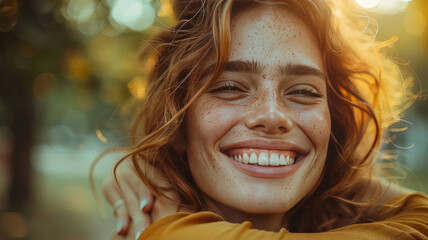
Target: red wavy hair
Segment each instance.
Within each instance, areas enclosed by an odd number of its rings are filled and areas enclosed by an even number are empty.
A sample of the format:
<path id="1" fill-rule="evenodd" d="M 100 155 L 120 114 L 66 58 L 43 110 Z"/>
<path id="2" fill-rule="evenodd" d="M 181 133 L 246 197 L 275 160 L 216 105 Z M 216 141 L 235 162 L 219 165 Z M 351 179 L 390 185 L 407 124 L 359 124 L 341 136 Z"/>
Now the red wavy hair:
<path id="1" fill-rule="evenodd" d="M 323 231 L 347 224 L 369 221 L 363 217 L 365 207 L 374 205 L 378 199 L 378 194 L 373 194 L 367 199 L 368 184 L 366 180 L 374 178 L 375 157 L 378 151 L 385 129 L 397 120 L 406 99 L 406 94 L 398 67 L 380 50 L 390 42 L 378 42 L 370 35 L 364 33 L 360 25 L 352 22 L 342 6 L 337 5 L 338 1 L 316 0 L 250 1 L 236 0 L 177 0 L 174 4 L 174 10 L 177 17 L 177 25 L 163 31 L 148 42 L 148 47 L 142 55 L 154 57 L 156 63 L 149 75 L 149 94 L 142 104 L 141 110 L 133 123 L 131 133 L 131 147 L 126 149 L 127 153 L 117 164 L 130 157 L 137 173 L 155 196 L 163 195 L 166 189 L 158 185 L 145 170 L 144 164 L 151 165 L 168 180 L 174 190 L 179 193 L 182 203 L 200 210 L 204 209 L 202 193 L 193 181 L 185 155 L 178 153 L 174 148 L 174 143 L 183 133 L 183 121 L 187 108 L 216 80 L 228 59 L 230 51 L 230 21 L 235 12 L 259 4 L 276 4 L 287 9 L 301 19 L 309 27 L 317 42 L 323 58 L 323 67 L 327 75 L 328 100 L 332 126 L 327 159 L 323 174 L 314 190 L 287 214 L 290 219 L 288 228 L 293 231 Z M 208 59 L 216 59 L 216 67 L 206 83 L 200 85 L 200 80 Z"/>

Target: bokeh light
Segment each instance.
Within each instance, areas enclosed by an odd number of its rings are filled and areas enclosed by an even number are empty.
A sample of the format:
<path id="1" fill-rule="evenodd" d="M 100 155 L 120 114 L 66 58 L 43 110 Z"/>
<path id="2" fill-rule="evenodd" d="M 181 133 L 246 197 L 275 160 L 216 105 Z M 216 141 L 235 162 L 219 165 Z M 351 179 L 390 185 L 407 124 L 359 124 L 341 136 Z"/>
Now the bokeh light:
<path id="1" fill-rule="evenodd" d="M 86 21 L 77 23 L 77 29 L 82 33 L 87 36 L 93 36 L 97 34 L 102 31 L 105 25 L 105 23 L 104 19 L 100 19 L 100 18 L 94 15 L 93 15 Z"/>
<path id="2" fill-rule="evenodd" d="M 112 18 L 117 22 L 135 31 L 142 31 L 146 29 L 152 25 L 155 19 L 155 12 L 149 1 L 139 0 L 116 0 L 112 5 L 112 9 L 111 14 Z"/>
<path id="3" fill-rule="evenodd" d="M 16 0 L 3 0 L 5 1 L 0 1 L 0 32 L 5 32 L 9 31 L 13 29 L 17 22 L 17 20 L 18 4 Z"/>
<path id="4" fill-rule="evenodd" d="M 173 10 L 170 0 L 162 0 L 162 4 L 161 7 L 158 12 L 158 17 L 166 17 L 174 15 Z"/>
<path id="5" fill-rule="evenodd" d="M 38 0 L 36 1 L 32 1 L 33 4 L 32 5 L 35 11 L 39 14 L 45 14 L 53 10 L 54 10 L 56 4 L 56 0 Z"/>
<path id="6" fill-rule="evenodd" d="M 58 83 L 58 81 L 56 77 L 53 73 L 47 72 L 48 73 L 43 73 L 38 75 L 35 79 L 33 85 L 33 92 L 36 98 L 40 100 L 43 100 L 48 94 L 51 91 L 55 88 Z"/>
<path id="7" fill-rule="evenodd" d="M 3 226 L 5 227 L 5 231 L 10 238 L 22 238 L 27 236 L 28 234 L 28 228 L 27 223 L 23 215 L 17 212 L 5 212 L 7 213 L 3 213 L 2 218 Z"/>
<path id="8" fill-rule="evenodd" d="M 66 50 L 64 54 L 65 70 L 69 78 L 74 81 L 79 82 L 86 82 L 89 78 L 89 69 L 88 62 L 84 54 L 81 50 L 74 48 L 70 48 Z"/>
<path id="9" fill-rule="evenodd" d="M 403 11 L 412 0 L 355 0 L 356 3 L 360 6 L 370 11 L 377 12 L 377 13 L 393 15 Z"/>
<path id="10" fill-rule="evenodd" d="M 100 141 L 104 142 L 102 143 L 107 143 L 108 139 L 105 137 L 100 129 L 96 129 L 96 135 Z"/>
<path id="11" fill-rule="evenodd" d="M 146 95 L 146 84 L 143 78 L 138 76 L 136 76 L 130 81 L 129 81 L 127 85 L 129 90 L 133 97 L 140 100 L 143 99 Z"/>
<path id="12" fill-rule="evenodd" d="M 71 19 L 76 21 L 81 22 L 85 21 L 91 17 L 95 10 L 95 5 L 96 7 L 94 0 L 69 0 L 66 9 L 66 16 L 67 16 Z"/>

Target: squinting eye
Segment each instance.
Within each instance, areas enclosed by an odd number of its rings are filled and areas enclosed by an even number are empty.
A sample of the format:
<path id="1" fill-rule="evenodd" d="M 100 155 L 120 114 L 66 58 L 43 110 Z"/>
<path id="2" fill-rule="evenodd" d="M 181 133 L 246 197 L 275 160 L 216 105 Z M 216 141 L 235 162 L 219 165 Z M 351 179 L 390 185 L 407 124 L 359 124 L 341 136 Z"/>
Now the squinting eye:
<path id="1" fill-rule="evenodd" d="M 243 90 L 237 86 L 236 85 L 236 84 L 228 82 L 229 83 L 224 83 L 223 85 L 218 87 L 211 90 L 212 93 L 223 92 L 227 92 L 225 93 L 232 92 L 243 92 Z"/>
<path id="2" fill-rule="evenodd" d="M 287 94 L 290 95 L 300 95 L 312 97 L 316 97 L 318 98 L 323 96 L 324 95 L 320 94 L 311 88 L 303 88 L 301 89 L 297 89 L 292 91 Z"/>

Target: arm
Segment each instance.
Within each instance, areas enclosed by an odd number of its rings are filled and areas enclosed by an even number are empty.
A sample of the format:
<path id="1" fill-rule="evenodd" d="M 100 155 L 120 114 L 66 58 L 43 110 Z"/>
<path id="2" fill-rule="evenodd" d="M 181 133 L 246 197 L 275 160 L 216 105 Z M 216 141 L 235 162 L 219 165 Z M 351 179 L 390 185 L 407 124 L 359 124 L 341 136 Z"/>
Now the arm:
<path id="1" fill-rule="evenodd" d="M 362 240 L 383 240 L 398 239 L 402 240 L 419 239 L 428 239 L 428 198 L 424 195 L 417 193 L 412 194 L 403 194 L 395 197 L 386 202 L 385 206 L 379 209 L 375 216 L 375 222 L 359 224 L 355 224 L 325 232 L 319 233 L 292 233 L 288 232 L 284 229 L 278 232 L 272 232 L 253 229 L 251 223 L 247 222 L 240 224 L 235 224 L 226 222 L 219 216 L 213 213 L 207 212 L 200 212 L 195 214 L 187 213 L 177 213 L 166 217 L 154 223 L 143 233 L 139 239 L 189 239 L 187 240 L 198 239 L 210 240 L 219 239 L 242 239 L 251 240 L 260 239 L 315 240 L 347 239 Z"/>

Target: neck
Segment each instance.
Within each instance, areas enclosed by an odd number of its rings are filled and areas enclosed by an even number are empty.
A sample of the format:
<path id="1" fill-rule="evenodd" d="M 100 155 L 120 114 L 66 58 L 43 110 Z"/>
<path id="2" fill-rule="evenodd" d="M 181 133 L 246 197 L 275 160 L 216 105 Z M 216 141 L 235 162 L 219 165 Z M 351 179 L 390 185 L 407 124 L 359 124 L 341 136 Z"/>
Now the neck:
<path id="1" fill-rule="evenodd" d="M 244 212 L 240 210 L 231 208 L 221 204 L 210 198 L 207 202 L 207 206 L 206 210 L 213 212 L 223 217 L 226 221 L 234 223 L 242 223 L 246 221 L 250 221 L 255 229 L 270 231 L 279 231 L 284 225 L 283 220 L 284 222 L 284 217 L 285 213 L 261 214 Z"/>

